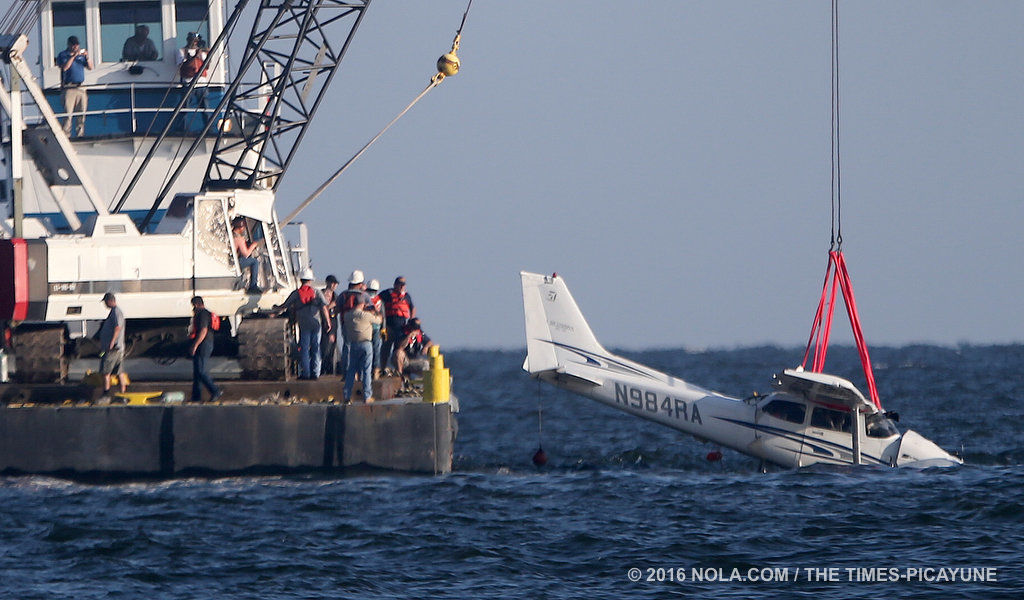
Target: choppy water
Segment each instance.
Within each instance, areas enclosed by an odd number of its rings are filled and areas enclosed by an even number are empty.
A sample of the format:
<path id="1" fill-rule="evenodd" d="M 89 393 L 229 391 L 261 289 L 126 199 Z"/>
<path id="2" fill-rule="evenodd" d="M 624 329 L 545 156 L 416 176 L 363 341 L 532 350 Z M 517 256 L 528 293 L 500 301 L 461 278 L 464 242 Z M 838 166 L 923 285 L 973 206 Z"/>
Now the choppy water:
<path id="1" fill-rule="evenodd" d="M 533 598 L 707 597 L 854 598 L 1024 598 L 1024 346 L 942 348 L 913 346 L 872 351 L 883 404 L 902 413 L 901 429 L 913 428 L 945 448 L 964 452 L 968 465 L 952 470 L 820 469 L 760 472 L 758 462 L 727 451 L 724 461 L 710 464 L 703 458 L 711 448 L 670 430 L 530 381 L 520 370 L 522 352 L 461 352 L 448 355 L 462 403 L 455 473 L 442 477 L 379 474 L 201 479 L 95 485 L 38 477 L 0 478 L 0 596 L 15 598 L 378 598 L 382 597 Z M 796 349 L 760 348 L 713 352 L 659 351 L 631 353 L 630 357 L 717 390 L 741 396 L 767 389 L 772 371 L 799 361 Z M 695 569 L 706 577 L 763 576 L 764 568 L 787 569 L 788 582 L 692 581 Z M 855 352 L 837 348 L 830 357 L 829 371 L 859 381 Z M 551 463 L 540 472 L 529 463 L 538 441 L 537 404 L 543 405 L 543 444 Z M 883 577 L 910 575 L 910 580 L 881 583 L 858 581 L 846 568 L 879 568 Z M 940 569 L 983 568 L 986 581 L 944 581 Z M 641 582 L 630 582 L 628 569 L 641 569 Z M 807 582 L 808 569 L 835 570 L 814 572 L 820 581 Z"/>

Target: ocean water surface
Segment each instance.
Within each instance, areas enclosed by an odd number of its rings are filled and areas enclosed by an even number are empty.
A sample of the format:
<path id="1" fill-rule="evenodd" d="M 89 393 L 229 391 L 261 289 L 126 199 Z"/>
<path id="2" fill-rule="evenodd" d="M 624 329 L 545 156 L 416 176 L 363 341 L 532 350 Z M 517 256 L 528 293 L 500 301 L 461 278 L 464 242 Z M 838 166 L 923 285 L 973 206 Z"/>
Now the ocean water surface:
<path id="1" fill-rule="evenodd" d="M 447 355 L 462 407 L 454 473 L 439 477 L 376 473 L 89 483 L 34 476 L 0 478 L 0 598 L 641 598 L 686 597 L 743 598 L 1023 598 L 1024 589 L 1024 345 L 875 348 L 872 354 L 883 405 L 902 414 L 901 430 L 911 428 L 966 459 L 965 467 L 922 471 L 866 468 L 761 469 L 759 462 L 727 450 L 721 462 L 706 461 L 711 445 L 532 381 L 520 369 L 524 352 L 454 352 Z M 709 388 L 742 397 L 767 390 L 773 372 L 800 362 L 800 350 L 766 347 L 719 351 L 660 350 L 624 354 Z M 861 382 L 855 350 L 833 349 L 828 371 Z M 529 460 L 541 442 L 550 462 L 537 470 Z"/>

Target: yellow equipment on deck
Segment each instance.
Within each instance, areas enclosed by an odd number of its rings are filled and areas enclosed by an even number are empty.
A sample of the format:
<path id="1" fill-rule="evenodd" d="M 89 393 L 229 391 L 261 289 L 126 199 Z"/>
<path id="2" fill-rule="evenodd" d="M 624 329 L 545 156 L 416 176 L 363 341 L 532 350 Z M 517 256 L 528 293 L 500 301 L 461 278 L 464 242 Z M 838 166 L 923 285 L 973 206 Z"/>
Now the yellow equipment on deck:
<path id="1" fill-rule="evenodd" d="M 114 396 L 125 398 L 127 401 L 128 405 L 139 406 L 148 404 L 152 399 L 160 398 L 163 394 L 163 392 L 157 391 L 155 392 L 131 392 L 119 393 Z"/>
<path id="2" fill-rule="evenodd" d="M 429 370 L 423 372 L 423 400 L 427 402 L 438 403 L 448 402 L 450 398 L 450 387 L 451 381 L 449 369 L 444 367 L 444 358 L 436 345 L 429 348 L 429 358 L 430 366 Z"/>

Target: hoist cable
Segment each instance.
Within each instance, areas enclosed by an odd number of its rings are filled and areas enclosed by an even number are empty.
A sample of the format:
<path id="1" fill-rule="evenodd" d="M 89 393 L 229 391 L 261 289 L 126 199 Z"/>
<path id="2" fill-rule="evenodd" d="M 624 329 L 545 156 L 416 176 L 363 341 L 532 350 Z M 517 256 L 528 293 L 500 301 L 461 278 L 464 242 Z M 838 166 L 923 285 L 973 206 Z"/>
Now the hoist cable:
<path id="1" fill-rule="evenodd" d="M 832 144 L 832 190 L 833 212 L 833 239 L 836 249 L 841 249 L 842 243 L 841 164 L 840 141 L 840 95 L 839 16 L 839 0 L 832 0 Z"/>
<path id="2" fill-rule="evenodd" d="M 286 225 L 294 221 L 297 216 L 314 201 L 354 162 L 393 125 L 403 116 L 421 99 L 432 89 L 439 85 L 441 80 L 432 80 L 422 92 L 354 155 L 346 162 L 330 177 L 324 182 L 305 200 L 297 207 L 282 221 L 282 225 Z"/>
<path id="3" fill-rule="evenodd" d="M 297 216 L 323 193 L 337 178 L 393 125 L 430 91 L 439 85 L 445 78 L 458 72 L 460 64 L 456 54 L 459 47 L 462 31 L 472 4 L 472 0 L 470 0 L 463 15 L 461 23 L 453 41 L 451 51 L 441 57 L 438 61 L 438 72 L 431 78 L 430 82 L 422 92 L 416 97 L 395 117 L 357 152 L 288 215 L 280 222 L 284 225 L 291 223 Z"/>
<path id="4" fill-rule="evenodd" d="M 463 16 L 462 21 L 457 31 L 457 35 L 460 35 L 464 26 L 466 22 L 467 17 L 472 4 L 472 0 L 470 0 L 465 11 Z"/>

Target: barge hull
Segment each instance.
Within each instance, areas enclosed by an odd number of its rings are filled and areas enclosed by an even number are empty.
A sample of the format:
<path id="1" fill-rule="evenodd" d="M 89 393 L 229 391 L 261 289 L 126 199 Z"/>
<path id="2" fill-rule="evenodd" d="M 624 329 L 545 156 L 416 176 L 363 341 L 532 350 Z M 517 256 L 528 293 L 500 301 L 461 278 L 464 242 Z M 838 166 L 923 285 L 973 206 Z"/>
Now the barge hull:
<path id="1" fill-rule="evenodd" d="M 230 474 L 252 472 L 334 471 L 356 466 L 408 472 L 437 474 L 451 471 L 457 423 L 450 403 L 429 403 L 416 399 L 393 399 L 370 404 L 203 405 L 197 404 L 134 406 L 36 406 L 0 408 L 0 472 L 15 474 L 48 474 L 77 477 L 171 477 L 194 474 Z"/>

